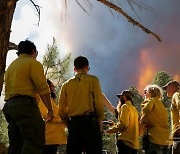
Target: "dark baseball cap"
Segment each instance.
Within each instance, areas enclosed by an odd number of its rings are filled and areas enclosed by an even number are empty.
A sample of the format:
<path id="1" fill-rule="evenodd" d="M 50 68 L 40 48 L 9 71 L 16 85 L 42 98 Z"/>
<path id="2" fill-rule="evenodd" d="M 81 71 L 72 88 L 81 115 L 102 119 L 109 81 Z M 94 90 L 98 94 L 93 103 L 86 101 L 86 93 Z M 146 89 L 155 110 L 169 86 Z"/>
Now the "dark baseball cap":
<path id="1" fill-rule="evenodd" d="M 163 90 L 166 90 L 167 87 L 171 85 L 178 88 L 179 87 L 180 87 L 179 83 L 177 81 L 173 80 L 171 81 L 169 81 L 164 87 L 163 85 Z"/>
<path id="2" fill-rule="evenodd" d="M 124 95 L 127 96 L 131 97 L 131 98 L 135 95 L 129 90 L 124 90 L 122 93 L 118 94 L 115 95 L 119 98 Z"/>

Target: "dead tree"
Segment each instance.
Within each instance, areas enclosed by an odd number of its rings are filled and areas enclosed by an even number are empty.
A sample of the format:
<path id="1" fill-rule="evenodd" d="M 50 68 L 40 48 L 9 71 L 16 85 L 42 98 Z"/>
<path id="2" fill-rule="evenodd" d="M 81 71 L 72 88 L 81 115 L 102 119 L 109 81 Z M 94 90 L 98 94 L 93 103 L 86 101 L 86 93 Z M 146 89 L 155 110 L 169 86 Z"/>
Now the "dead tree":
<path id="1" fill-rule="evenodd" d="M 9 49 L 9 41 L 11 29 L 11 25 L 14 12 L 16 5 L 17 0 L 1 0 L 0 3 L 0 91 L 1 93 L 3 84 L 4 78 L 4 76 L 6 64 L 6 59 L 7 53 Z"/>

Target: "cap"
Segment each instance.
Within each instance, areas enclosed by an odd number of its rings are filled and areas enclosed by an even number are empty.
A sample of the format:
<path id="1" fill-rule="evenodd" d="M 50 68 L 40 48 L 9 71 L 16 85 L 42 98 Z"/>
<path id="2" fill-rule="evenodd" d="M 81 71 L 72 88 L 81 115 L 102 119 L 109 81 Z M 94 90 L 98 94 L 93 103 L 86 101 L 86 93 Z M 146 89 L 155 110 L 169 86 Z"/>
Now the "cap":
<path id="1" fill-rule="evenodd" d="M 135 95 L 129 90 L 124 90 L 122 93 L 118 94 L 115 95 L 119 98 L 124 95 L 127 96 L 131 97 L 131 98 Z"/>
<path id="2" fill-rule="evenodd" d="M 164 87 L 163 85 L 163 90 L 166 90 L 167 87 L 171 85 L 178 88 L 180 86 L 178 82 L 174 80 L 171 81 L 169 81 Z"/>

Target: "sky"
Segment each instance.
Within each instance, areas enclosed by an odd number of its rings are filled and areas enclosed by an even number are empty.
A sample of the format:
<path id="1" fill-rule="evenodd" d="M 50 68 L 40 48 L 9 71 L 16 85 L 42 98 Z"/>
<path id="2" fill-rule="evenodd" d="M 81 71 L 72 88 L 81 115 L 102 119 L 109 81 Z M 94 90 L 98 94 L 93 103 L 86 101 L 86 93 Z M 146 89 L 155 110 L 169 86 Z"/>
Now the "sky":
<path id="1" fill-rule="evenodd" d="M 47 45 L 52 43 L 52 38 L 55 37 L 58 43 L 60 50 L 60 56 L 63 57 L 68 53 L 72 53 L 72 64 L 74 58 L 80 55 L 86 56 L 89 60 L 91 69 L 89 73 L 97 76 L 100 80 L 102 92 L 103 92 L 115 106 L 117 99 L 115 94 L 119 93 L 123 90 L 128 88 L 133 85 L 137 87 L 138 91 L 142 93 L 144 87 L 152 82 L 154 75 L 160 71 L 165 71 L 178 81 L 180 81 L 180 59 L 180 20 L 179 16 L 180 12 L 179 8 L 180 4 L 180 0 L 142 0 L 140 1 L 149 6 L 149 9 L 135 8 L 136 13 L 131 9 L 126 0 L 121 0 L 120 3 L 122 8 L 130 15 L 149 29 L 159 35 L 163 42 L 159 42 L 155 37 L 144 32 L 138 27 L 134 26 L 123 16 L 113 11 L 113 16 L 108 8 L 95 0 L 90 0 L 92 7 L 88 6 L 83 0 L 79 0 L 84 7 L 88 12 L 88 14 L 81 9 L 74 0 L 68 0 L 68 7 L 65 18 L 64 4 L 62 0 L 39 0 L 35 1 L 41 8 L 41 16 L 39 26 L 37 26 L 38 19 L 35 8 L 33 6 L 29 1 L 18 0 L 12 24 L 10 40 L 11 41 L 17 44 L 22 40 L 29 39 L 35 43 L 39 52 L 38 60 L 42 62 L 42 58 L 45 53 Z M 7 67 L 16 57 L 16 51 L 13 50 L 8 52 L 7 61 Z M 73 76 L 73 66 L 71 64 L 70 71 Z"/>

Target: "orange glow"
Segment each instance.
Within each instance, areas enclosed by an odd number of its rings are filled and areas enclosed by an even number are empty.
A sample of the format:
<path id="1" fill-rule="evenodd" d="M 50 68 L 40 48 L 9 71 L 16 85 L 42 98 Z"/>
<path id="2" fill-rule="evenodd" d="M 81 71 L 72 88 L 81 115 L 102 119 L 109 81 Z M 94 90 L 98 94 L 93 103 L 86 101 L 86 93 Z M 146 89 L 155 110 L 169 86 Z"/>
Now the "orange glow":
<path id="1" fill-rule="evenodd" d="M 144 94 L 143 93 L 145 86 L 151 83 L 153 79 L 154 75 L 156 71 L 152 63 L 152 62 L 149 57 L 148 52 L 146 49 L 143 49 L 140 53 L 141 66 L 139 76 L 138 85 L 137 83 L 137 88 L 140 94 Z"/>
<path id="2" fill-rule="evenodd" d="M 175 74 L 173 77 L 174 80 L 179 81 L 180 81 L 180 75 L 179 74 Z"/>

